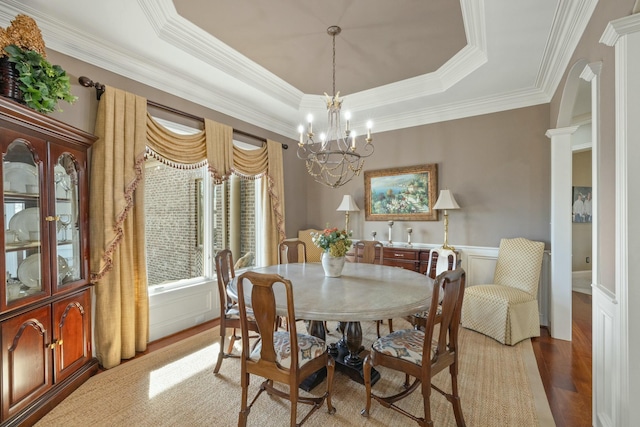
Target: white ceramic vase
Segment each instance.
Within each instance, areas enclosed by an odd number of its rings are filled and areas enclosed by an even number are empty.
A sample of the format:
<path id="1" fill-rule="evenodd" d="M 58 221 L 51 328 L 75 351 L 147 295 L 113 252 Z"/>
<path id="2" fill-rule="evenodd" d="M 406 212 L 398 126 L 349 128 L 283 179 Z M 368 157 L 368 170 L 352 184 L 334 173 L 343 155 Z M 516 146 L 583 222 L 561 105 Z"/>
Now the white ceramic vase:
<path id="1" fill-rule="evenodd" d="M 323 252 L 322 257 L 322 264 L 326 277 L 340 277 L 345 263 L 345 256 L 340 257 L 336 257 L 332 256 L 327 252 Z"/>

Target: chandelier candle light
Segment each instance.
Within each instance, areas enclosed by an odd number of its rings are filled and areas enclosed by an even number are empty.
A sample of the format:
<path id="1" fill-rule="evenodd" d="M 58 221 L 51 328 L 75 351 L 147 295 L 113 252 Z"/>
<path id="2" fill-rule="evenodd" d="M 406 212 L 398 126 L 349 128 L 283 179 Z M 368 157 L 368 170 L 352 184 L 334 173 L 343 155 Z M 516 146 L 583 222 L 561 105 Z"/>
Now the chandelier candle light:
<path id="1" fill-rule="evenodd" d="M 451 193 L 448 189 L 445 190 L 441 190 L 438 198 L 435 205 L 434 204 L 433 209 L 440 210 L 444 210 L 444 240 L 443 249 L 453 250 L 456 249 L 448 244 L 448 209 L 459 209 L 460 207 Z"/>
<path id="2" fill-rule="evenodd" d="M 301 124 L 298 128 L 299 140 L 297 154 L 299 158 L 305 160 L 308 173 L 318 182 L 332 188 L 336 188 L 343 185 L 359 175 L 364 165 L 364 159 L 372 154 L 374 150 L 371 134 L 372 122 L 367 122 L 367 133 L 364 139 L 357 139 L 357 133 L 350 128 L 350 112 L 345 112 L 346 127 L 342 131 L 341 116 L 341 110 L 343 99 L 339 98 L 340 92 L 335 90 L 335 78 L 336 60 L 335 37 L 342 32 L 340 26 L 330 26 L 326 32 L 332 37 L 333 47 L 333 92 L 332 97 L 325 93 L 327 113 L 328 130 L 319 135 L 319 140 L 314 139 L 313 118 L 311 113 L 307 118 L 306 140 L 305 136 L 305 129 Z"/>

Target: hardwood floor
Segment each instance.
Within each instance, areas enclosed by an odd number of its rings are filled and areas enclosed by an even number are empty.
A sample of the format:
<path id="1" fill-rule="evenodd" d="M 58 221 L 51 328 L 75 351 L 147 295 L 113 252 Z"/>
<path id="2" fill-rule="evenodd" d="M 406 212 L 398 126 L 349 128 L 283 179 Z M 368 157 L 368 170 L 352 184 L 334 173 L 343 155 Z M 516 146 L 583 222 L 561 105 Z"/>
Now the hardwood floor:
<path id="1" fill-rule="evenodd" d="M 572 341 L 557 340 L 550 337 L 549 332 L 546 328 L 541 328 L 541 337 L 532 339 L 533 348 L 537 361 L 541 377 L 554 419 L 558 427 L 592 427 L 592 370 L 591 295 L 573 292 L 572 298 L 573 310 Z M 215 320 L 150 343 L 146 351 L 137 355 L 139 357 L 216 326 L 219 322 Z"/>
<path id="2" fill-rule="evenodd" d="M 541 337 L 532 339 L 533 346 L 541 376 L 554 419 L 558 427 L 583 427 L 592 426 L 592 328 L 591 296 L 573 291 L 572 296 L 573 311 L 572 332 L 572 341 L 557 340 L 550 337 L 549 332 L 546 328 L 541 328 Z"/>

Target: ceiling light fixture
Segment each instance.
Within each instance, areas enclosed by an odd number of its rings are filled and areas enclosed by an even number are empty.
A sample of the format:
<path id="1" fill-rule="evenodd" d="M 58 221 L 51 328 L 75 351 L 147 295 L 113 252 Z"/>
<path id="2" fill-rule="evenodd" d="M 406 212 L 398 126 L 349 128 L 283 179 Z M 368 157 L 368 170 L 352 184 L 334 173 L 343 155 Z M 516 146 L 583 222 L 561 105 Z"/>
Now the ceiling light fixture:
<path id="1" fill-rule="evenodd" d="M 333 96 L 328 96 L 325 91 L 327 114 L 328 130 L 319 135 L 319 140 L 315 140 L 312 126 L 313 118 L 311 114 L 307 117 L 308 124 L 305 138 L 305 129 L 301 124 L 298 129 L 300 137 L 298 145 L 297 155 L 300 159 L 305 160 L 308 172 L 316 181 L 332 188 L 336 188 L 345 184 L 360 174 L 364 164 L 364 159 L 372 154 L 374 150 L 371 134 L 372 122 L 367 122 L 367 130 L 366 137 L 358 140 L 356 132 L 350 129 L 350 113 L 345 113 L 346 127 L 342 131 L 341 118 L 341 108 L 343 100 L 339 97 L 340 93 L 335 90 L 335 78 L 336 60 L 335 37 L 342 32 L 340 26 L 330 26 L 327 30 L 333 41 Z"/>

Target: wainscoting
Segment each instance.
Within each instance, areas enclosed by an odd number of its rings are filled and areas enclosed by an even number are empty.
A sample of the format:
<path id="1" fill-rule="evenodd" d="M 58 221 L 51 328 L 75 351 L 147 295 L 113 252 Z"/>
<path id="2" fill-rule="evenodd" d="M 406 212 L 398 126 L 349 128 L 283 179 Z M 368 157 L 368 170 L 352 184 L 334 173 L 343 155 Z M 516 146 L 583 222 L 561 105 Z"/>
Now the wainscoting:
<path id="1" fill-rule="evenodd" d="M 155 286 L 150 288 L 149 300 L 150 340 L 151 342 L 213 319 L 219 317 L 219 306 L 217 292 L 217 282 L 207 281 L 184 286 Z"/>
<path id="2" fill-rule="evenodd" d="M 620 305 L 611 292 L 600 286 L 593 286 L 593 340 L 594 344 L 593 365 L 593 393 L 595 397 L 593 420 L 593 425 L 597 427 L 611 427 L 622 425 L 619 414 L 621 397 L 620 392 L 620 381 L 618 364 L 621 341 Z"/>
<path id="3" fill-rule="evenodd" d="M 219 304 L 217 294 L 217 284 L 212 281 L 196 283 L 186 286 L 155 286 L 150 288 L 149 300 L 150 304 L 150 340 L 153 341 L 216 318 L 219 316 Z M 461 265 L 467 273 L 467 286 L 483 284 L 492 282 L 499 249 L 494 247 L 457 246 L 456 249 L 460 251 Z M 545 251 L 538 295 L 540 318 L 540 325 L 549 326 L 549 308 L 550 258 L 549 253 Z"/>

